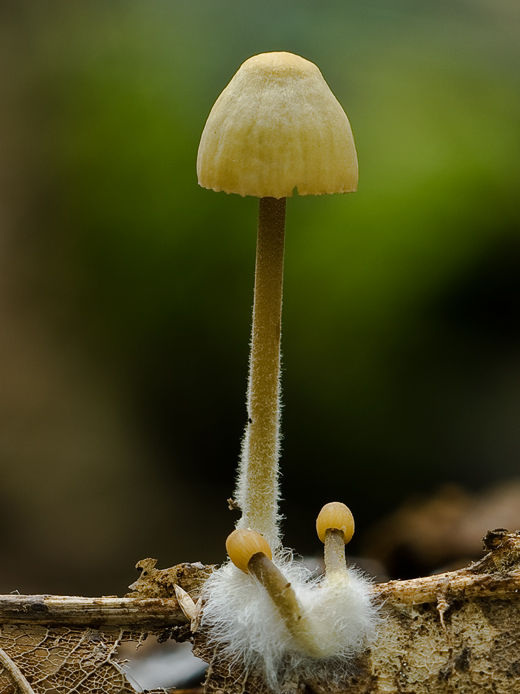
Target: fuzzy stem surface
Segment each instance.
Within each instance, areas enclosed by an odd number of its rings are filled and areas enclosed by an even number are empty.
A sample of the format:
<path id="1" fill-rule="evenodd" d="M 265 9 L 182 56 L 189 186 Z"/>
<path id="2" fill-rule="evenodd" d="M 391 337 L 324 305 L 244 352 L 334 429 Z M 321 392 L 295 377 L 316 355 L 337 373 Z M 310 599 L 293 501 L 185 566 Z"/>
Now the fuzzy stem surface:
<path id="1" fill-rule="evenodd" d="M 332 528 L 328 528 L 325 533 L 324 554 L 325 571 L 327 579 L 340 576 L 348 576 L 345 555 L 344 531 Z"/>
<path id="2" fill-rule="evenodd" d="M 264 553 L 257 553 L 250 558 L 247 569 L 262 583 L 275 605 L 287 628 L 300 648 L 309 655 L 320 658 L 321 652 L 313 637 L 311 628 L 304 614 L 291 584 L 269 558 Z"/>
<path id="3" fill-rule="evenodd" d="M 278 463 L 280 448 L 280 353 L 286 199 L 261 198 L 259 208 L 253 317 L 247 401 L 248 422 L 243 442 L 237 490 L 237 500 L 243 514 L 237 528 L 250 528 L 262 534 L 274 549 L 280 544 L 278 521 L 279 482 Z"/>

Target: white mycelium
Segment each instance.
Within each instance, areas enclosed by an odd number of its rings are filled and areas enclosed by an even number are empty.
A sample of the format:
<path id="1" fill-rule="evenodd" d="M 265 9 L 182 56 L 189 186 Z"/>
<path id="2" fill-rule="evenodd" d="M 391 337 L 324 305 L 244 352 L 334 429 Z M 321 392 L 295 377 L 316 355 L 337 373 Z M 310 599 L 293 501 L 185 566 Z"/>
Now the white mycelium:
<path id="1" fill-rule="evenodd" d="M 364 651 L 373 636 L 378 619 L 376 609 L 370 598 L 370 583 L 358 571 L 350 569 L 343 580 L 318 579 L 299 562 L 295 561 L 288 554 L 273 560 L 293 587 L 320 655 L 312 656 L 303 651 L 290 633 L 263 585 L 254 577 L 241 571 L 229 562 L 211 576 L 205 586 L 206 605 L 204 611 L 203 626 L 209 629 L 210 641 L 219 646 L 222 653 L 246 671 L 261 670 L 272 690 L 277 691 L 284 672 L 295 667 L 312 672 L 329 667 L 334 659 L 334 668 L 339 674 L 347 672 L 355 656 Z"/>

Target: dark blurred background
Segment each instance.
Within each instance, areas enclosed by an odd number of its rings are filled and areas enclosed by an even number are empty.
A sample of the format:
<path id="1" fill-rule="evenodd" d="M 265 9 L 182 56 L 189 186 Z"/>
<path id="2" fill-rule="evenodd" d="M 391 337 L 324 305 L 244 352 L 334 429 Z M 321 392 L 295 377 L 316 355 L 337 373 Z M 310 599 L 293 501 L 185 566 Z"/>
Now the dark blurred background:
<path id="1" fill-rule="evenodd" d="M 199 189 L 194 169 L 199 138 L 214 100 L 246 57 L 263 51 L 288 50 L 315 62 L 349 115 L 358 148 L 361 184 L 355 195 L 291 199 L 288 204 L 284 314 L 283 514 L 286 543 L 305 555 L 319 551 L 313 520 L 324 502 L 338 499 L 350 504 L 357 521 L 357 553 L 379 521 L 421 493 L 428 498 L 448 483 L 466 499 L 517 476 L 520 451 L 520 45 L 520 7 L 517 0 L 263 0 L 254 3 L 241 0 L 1 0 L 0 17 L 0 591 L 100 594 L 123 593 L 136 576 L 134 562 L 146 556 L 158 557 L 160 568 L 184 561 L 221 562 L 225 538 L 237 518 L 225 501 L 231 496 L 243 425 L 253 281 L 257 200 Z"/>

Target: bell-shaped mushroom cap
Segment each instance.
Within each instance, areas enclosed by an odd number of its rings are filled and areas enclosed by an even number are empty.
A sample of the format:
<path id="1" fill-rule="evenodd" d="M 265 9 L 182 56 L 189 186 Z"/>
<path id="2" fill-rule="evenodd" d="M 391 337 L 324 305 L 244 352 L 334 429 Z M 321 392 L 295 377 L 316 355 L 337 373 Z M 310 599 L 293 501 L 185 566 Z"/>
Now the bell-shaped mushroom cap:
<path id="1" fill-rule="evenodd" d="M 218 191 L 263 197 L 290 197 L 295 187 L 301 196 L 351 192 L 357 189 L 358 171 L 356 152 L 349 120 L 315 65 L 299 56 L 284 51 L 257 55 L 244 62 L 217 100 L 210 113 L 202 135 L 198 153 L 197 170 L 200 186 Z"/>

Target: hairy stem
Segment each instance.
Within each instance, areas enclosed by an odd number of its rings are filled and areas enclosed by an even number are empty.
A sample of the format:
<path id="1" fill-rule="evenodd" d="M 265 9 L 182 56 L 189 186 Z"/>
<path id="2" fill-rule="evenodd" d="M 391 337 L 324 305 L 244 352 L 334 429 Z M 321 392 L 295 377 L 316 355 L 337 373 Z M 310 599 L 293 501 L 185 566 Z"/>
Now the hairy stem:
<path id="1" fill-rule="evenodd" d="M 348 575 L 346 566 L 344 534 L 342 530 L 331 528 L 326 530 L 324 548 L 324 556 L 325 570 L 327 579 Z"/>
<path id="2" fill-rule="evenodd" d="M 237 493 L 237 499 L 243 514 L 238 528 L 250 528 L 262 534 L 273 548 L 279 546 L 278 515 L 278 462 L 280 447 L 280 352 L 285 216 L 286 199 L 260 198 L 252 333 L 247 401 L 248 421 L 243 442 Z"/>
<path id="3" fill-rule="evenodd" d="M 248 569 L 262 584 L 268 593 L 276 607 L 288 630 L 302 650 L 309 655 L 319 657 L 321 652 L 313 636 L 305 615 L 300 605 L 296 595 L 291 585 L 280 571 L 264 553 L 258 553 L 252 556 L 248 564 Z"/>

